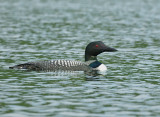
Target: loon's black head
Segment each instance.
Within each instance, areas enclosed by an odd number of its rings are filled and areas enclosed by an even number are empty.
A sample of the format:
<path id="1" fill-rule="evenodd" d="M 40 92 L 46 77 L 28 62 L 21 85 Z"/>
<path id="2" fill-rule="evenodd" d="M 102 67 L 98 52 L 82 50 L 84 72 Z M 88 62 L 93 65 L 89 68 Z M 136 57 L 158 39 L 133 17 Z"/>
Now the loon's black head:
<path id="1" fill-rule="evenodd" d="M 96 56 L 101 53 L 104 52 L 113 52 L 118 50 L 115 49 L 105 45 L 102 41 L 95 41 L 90 43 L 89 43 L 86 48 L 85 51 L 85 61 L 92 60 L 93 59 L 97 59 Z"/>

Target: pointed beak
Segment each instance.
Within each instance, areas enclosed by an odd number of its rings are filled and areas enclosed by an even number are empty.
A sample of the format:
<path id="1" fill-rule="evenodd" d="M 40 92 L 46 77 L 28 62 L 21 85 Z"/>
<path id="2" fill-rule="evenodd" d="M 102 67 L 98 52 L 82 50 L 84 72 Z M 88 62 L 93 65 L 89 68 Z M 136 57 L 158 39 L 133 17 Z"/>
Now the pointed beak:
<path id="1" fill-rule="evenodd" d="M 103 50 L 106 52 L 112 52 L 119 51 L 117 49 L 106 46 L 107 47 Z"/>

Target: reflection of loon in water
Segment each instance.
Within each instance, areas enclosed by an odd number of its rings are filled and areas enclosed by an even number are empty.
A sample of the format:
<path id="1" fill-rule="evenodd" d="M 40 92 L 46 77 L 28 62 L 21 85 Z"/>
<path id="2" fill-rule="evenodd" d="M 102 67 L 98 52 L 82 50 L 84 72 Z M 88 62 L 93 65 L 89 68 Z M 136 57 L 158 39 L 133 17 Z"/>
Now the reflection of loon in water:
<path id="1" fill-rule="evenodd" d="M 103 42 L 99 41 L 95 41 L 88 44 L 85 50 L 85 62 L 69 60 L 54 60 L 31 62 L 26 63 L 13 66 L 14 67 L 8 67 L 11 69 L 17 69 L 33 71 L 90 71 L 94 70 L 99 71 L 106 71 L 107 69 L 107 68 L 104 64 L 100 63 L 97 59 L 97 55 L 103 52 L 112 52 L 117 51 L 116 49 L 106 46 Z"/>

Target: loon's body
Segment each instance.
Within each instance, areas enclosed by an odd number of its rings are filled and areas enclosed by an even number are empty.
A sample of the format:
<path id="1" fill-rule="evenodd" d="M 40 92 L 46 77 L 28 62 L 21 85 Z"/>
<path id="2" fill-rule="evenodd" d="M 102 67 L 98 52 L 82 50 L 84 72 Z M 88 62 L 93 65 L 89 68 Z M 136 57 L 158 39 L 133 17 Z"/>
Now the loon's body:
<path id="1" fill-rule="evenodd" d="M 85 71 L 91 68 L 88 65 L 90 64 L 83 62 L 79 61 L 67 60 L 47 60 L 45 61 L 30 62 L 26 63 L 17 65 L 12 68 L 21 69 L 27 70 L 42 71 L 60 71 L 58 70 L 67 71 Z"/>
<path id="2" fill-rule="evenodd" d="M 97 55 L 103 52 L 110 52 L 117 51 L 116 49 L 106 46 L 103 42 L 99 41 L 95 41 L 88 44 L 85 50 L 85 62 L 69 60 L 52 60 L 44 61 L 30 62 L 13 66 L 14 67 L 10 67 L 10 69 L 17 69 L 33 71 L 93 71 L 91 70 L 103 71 L 107 70 L 107 68 L 104 64 L 100 63 L 97 59 Z"/>

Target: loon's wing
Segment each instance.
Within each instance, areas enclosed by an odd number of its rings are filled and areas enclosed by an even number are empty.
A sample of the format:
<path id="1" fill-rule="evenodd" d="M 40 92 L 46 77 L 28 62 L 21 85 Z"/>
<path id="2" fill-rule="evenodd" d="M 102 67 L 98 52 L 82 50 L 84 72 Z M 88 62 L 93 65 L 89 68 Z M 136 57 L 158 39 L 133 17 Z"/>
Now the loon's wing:
<path id="1" fill-rule="evenodd" d="M 9 68 L 12 69 L 21 69 L 35 71 L 55 71 L 59 70 L 68 71 L 86 71 L 92 69 L 84 62 L 79 61 L 65 60 L 50 60 L 48 61 L 44 61 L 34 62 L 30 62 L 22 64 L 16 65 L 12 67 Z"/>

